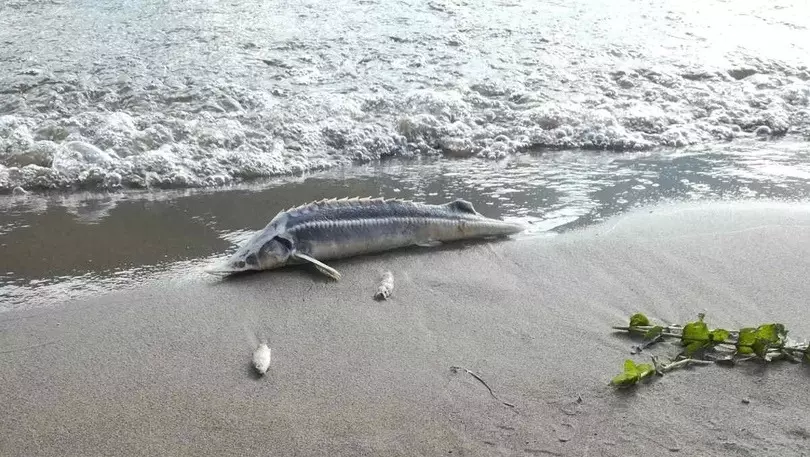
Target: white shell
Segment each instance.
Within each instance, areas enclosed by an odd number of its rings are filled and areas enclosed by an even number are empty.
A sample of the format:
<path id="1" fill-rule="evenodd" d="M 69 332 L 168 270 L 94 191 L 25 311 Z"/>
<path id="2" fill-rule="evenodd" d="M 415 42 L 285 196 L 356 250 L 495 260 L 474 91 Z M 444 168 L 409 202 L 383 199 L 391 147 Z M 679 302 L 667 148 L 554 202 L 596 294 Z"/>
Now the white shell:
<path id="1" fill-rule="evenodd" d="M 263 376 L 269 368 L 270 363 L 271 359 L 271 351 L 266 343 L 261 343 L 258 347 L 253 354 L 253 359 L 252 359 L 254 368 Z"/>

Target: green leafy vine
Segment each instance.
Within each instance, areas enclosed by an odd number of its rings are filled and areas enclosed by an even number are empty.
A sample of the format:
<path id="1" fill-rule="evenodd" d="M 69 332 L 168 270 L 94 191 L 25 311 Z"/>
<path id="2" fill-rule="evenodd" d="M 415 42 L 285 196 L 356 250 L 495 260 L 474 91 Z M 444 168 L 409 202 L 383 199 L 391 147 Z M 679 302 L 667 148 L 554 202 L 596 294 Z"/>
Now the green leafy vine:
<path id="1" fill-rule="evenodd" d="M 788 332 L 783 324 L 775 323 L 762 324 L 756 327 L 746 327 L 735 331 L 718 328 L 711 329 L 704 320 L 705 314 L 698 314 L 698 320 L 681 325 L 653 325 L 647 316 L 641 313 L 636 313 L 630 317 L 628 326 L 614 326 L 613 329 L 627 332 L 632 335 L 641 337 L 642 343 L 634 348 L 636 354 L 657 343 L 667 340 L 677 341 L 681 351 L 667 362 L 662 362 L 659 356 L 651 356 L 652 364 L 639 364 L 629 359 L 625 360 L 623 372 L 612 379 L 611 384 L 617 387 L 630 387 L 652 378 L 653 374 L 661 376 L 670 371 L 690 365 L 726 364 L 730 366 L 743 361 L 756 360 L 767 363 L 776 360 L 786 360 L 798 363 L 802 361 L 810 363 L 810 348 L 807 343 L 798 343 L 788 338 Z"/>

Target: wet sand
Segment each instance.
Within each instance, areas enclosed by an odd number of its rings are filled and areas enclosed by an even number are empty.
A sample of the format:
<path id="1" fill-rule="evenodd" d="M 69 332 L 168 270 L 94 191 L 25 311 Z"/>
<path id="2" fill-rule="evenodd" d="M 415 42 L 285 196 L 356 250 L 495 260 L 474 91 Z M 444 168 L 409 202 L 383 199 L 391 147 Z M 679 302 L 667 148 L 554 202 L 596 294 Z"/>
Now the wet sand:
<path id="1" fill-rule="evenodd" d="M 729 328 L 771 321 L 785 322 L 795 339 L 810 337 L 806 300 L 810 292 L 805 273 L 810 265 L 810 205 L 750 203 L 662 207 L 638 211 L 592 227 L 553 236 L 405 251 L 332 263 L 344 276 L 337 284 L 304 267 L 225 280 L 190 273 L 188 279 L 156 280 L 132 289 L 60 304 L 53 308 L 0 313 L 0 454 L 11 456 L 52 455 L 577 455 L 810 455 L 810 369 L 800 365 L 704 367 L 673 373 L 633 391 L 617 392 L 606 384 L 628 358 L 647 362 L 646 356 L 630 356 L 631 341 L 610 331 L 638 310 L 665 321 L 683 322 L 704 311 L 710 324 Z M 252 374 L 249 363 L 257 338 L 266 338 L 273 351 L 271 369 L 263 379 Z M 394 296 L 387 302 L 372 299 L 382 269 L 392 270 L 395 280 Z M 496 400 L 474 377 L 449 367 L 461 366 L 478 373 L 508 406 Z"/>

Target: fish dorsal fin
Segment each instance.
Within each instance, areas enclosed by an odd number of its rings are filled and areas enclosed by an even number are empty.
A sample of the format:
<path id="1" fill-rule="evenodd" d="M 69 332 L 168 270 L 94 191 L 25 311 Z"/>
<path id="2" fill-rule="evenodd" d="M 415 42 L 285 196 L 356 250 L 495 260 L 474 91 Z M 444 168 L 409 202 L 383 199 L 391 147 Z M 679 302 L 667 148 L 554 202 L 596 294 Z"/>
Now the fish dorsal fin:
<path id="1" fill-rule="evenodd" d="M 471 202 L 462 199 L 458 199 L 454 201 L 446 204 L 446 206 L 454 211 L 464 213 L 476 215 L 478 214 Z"/>

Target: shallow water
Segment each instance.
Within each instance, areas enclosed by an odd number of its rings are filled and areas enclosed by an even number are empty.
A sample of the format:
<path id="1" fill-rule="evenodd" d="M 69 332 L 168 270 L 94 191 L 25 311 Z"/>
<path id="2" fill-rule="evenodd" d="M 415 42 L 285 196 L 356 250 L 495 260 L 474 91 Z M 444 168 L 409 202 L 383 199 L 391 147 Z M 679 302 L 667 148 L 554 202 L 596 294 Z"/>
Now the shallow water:
<path id="1" fill-rule="evenodd" d="M 32 195 L 5 198 L 0 207 L 0 311 L 51 306 L 69 299 L 129 287 L 157 278 L 179 281 L 211 279 L 201 269 L 233 251 L 237 244 L 262 227 L 280 210 L 322 198 L 382 195 L 438 203 L 464 197 L 487 216 L 528 222 L 530 228 L 524 236 L 549 236 L 592 224 L 633 209 L 669 202 L 708 200 L 757 200 L 806 201 L 810 190 L 810 165 L 794 159 L 804 153 L 796 149 L 764 149 L 757 143 L 742 147 L 678 153 L 567 153 L 547 155 L 522 154 L 498 161 L 483 159 L 443 159 L 395 160 L 234 187 L 227 190 L 191 189 L 159 192 L 139 191 L 103 193 Z"/>
<path id="2" fill-rule="evenodd" d="M 810 8 L 804 0 L 748 1 L 692 0 L 686 1 L 588 0 L 534 2 L 469 0 L 257 1 L 224 2 L 186 1 L 6 0 L 0 6 L 0 192 L 10 193 L 17 185 L 25 189 L 168 188 L 215 186 L 251 178 L 307 171 L 382 158 L 440 155 L 503 158 L 522 151 L 635 150 L 719 145 L 755 137 L 777 142 L 785 138 L 805 144 L 810 136 Z"/>

